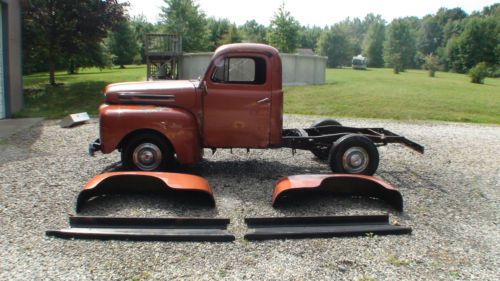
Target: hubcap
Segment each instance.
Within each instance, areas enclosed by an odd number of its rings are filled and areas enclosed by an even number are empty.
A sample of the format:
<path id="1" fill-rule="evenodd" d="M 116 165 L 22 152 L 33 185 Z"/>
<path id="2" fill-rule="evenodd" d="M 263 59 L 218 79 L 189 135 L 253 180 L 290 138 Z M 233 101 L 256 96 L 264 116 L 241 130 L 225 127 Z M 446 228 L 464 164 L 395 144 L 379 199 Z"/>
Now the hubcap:
<path id="1" fill-rule="evenodd" d="M 150 143 L 143 143 L 135 148 L 133 155 L 133 163 L 141 170 L 149 171 L 154 170 L 160 166 L 162 159 L 162 154 L 161 150 L 157 145 Z"/>
<path id="2" fill-rule="evenodd" d="M 367 152 L 364 148 L 360 147 L 351 147 L 343 153 L 342 161 L 342 165 L 345 171 L 349 173 L 360 173 L 364 171 L 367 167 L 369 162 L 369 157 Z"/>

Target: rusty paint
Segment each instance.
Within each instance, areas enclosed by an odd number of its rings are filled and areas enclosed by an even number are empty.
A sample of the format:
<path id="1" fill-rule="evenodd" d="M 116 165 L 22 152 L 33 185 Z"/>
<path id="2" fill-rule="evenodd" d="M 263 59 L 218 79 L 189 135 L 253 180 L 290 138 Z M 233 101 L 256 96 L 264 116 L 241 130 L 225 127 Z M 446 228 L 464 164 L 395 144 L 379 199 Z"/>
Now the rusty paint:
<path id="1" fill-rule="evenodd" d="M 111 172 L 98 175 L 91 179 L 84 187 L 78 196 L 76 209 L 78 213 L 89 199 L 106 194 L 134 192 L 166 192 L 183 193 L 193 195 L 193 200 L 208 202 L 210 205 L 215 206 L 215 202 L 212 191 L 207 180 L 197 176 L 185 174 L 156 172 Z"/>
<path id="2" fill-rule="evenodd" d="M 388 183 L 380 179 L 371 176 L 348 174 L 331 174 L 329 175 L 297 175 L 283 178 L 278 181 L 275 187 L 272 199 L 273 206 L 277 206 L 290 197 L 294 197 L 297 195 L 304 195 L 308 193 L 329 193 L 342 196 L 352 196 L 373 197 L 378 198 L 387 202 L 397 209 L 402 211 L 403 207 L 403 200 L 401 194 L 392 186 Z"/>

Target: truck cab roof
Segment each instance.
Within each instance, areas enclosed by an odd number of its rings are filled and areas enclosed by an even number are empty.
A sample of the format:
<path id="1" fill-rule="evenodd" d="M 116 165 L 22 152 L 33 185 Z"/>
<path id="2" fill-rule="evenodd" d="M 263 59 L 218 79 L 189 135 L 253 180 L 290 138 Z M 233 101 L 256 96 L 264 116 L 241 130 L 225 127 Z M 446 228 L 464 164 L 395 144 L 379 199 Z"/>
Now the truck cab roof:
<path id="1" fill-rule="evenodd" d="M 250 43 L 236 43 L 224 45 L 216 49 L 215 54 L 214 52 L 214 57 L 216 57 L 227 54 L 236 53 L 263 53 L 269 56 L 279 55 L 278 50 L 273 47 L 264 44 Z"/>

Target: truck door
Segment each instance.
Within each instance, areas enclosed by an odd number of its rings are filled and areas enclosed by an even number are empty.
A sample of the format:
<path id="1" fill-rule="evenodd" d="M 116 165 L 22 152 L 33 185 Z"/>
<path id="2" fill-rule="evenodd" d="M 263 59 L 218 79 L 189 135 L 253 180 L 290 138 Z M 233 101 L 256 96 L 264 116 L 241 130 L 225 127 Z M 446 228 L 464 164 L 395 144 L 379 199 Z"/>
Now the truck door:
<path id="1" fill-rule="evenodd" d="M 220 57 L 214 61 L 205 78 L 206 91 L 204 95 L 203 110 L 204 110 L 203 135 L 204 147 L 223 148 L 264 148 L 269 145 L 270 135 L 271 89 L 271 76 L 268 70 L 269 58 L 254 54 L 245 55 Z"/>

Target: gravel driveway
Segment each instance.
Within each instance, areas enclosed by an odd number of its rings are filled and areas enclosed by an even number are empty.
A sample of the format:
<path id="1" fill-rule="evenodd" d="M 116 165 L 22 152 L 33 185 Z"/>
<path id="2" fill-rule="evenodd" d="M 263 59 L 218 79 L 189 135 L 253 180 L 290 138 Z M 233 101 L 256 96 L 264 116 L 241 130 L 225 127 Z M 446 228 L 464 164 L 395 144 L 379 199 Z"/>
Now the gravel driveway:
<path id="1" fill-rule="evenodd" d="M 89 206 L 84 215 L 129 216 L 186 216 L 227 217 L 231 219 L 229 229 L 238 239 L 232 243 L 188 243 L 64 240 L 45 237 L 44 230 L 67 227 L 68 214 L 73 214 L 75 197 L 88 179 L 117 165 L 119 153 L 91 158 L 86 155 L 87 144 L 98 136 L 97 122 L 72 129 L 60 129 L 56 121 L 45 121 L 43 125 L 0 142 L 0 280 L 167 280 L 182 279 L 193 280 L 236 279 L 259 280 L 422 280 L 500 280 L 500 126 L 451 123 L 407 123 L 378 120 L 340 120 L 344 125 L 384 127 L 424 145 L 427 153 L 422 156 L 400 145 L 380 147 L 381 162 L 377 175 L 400 189 L 405 201 L 405 213 L 399 213 L 377 200 L 324 198 L 305 206 L 275 210 L 270 205 L 274 183 L 281 177 L 294 174 L 329 173 L 327 165 L 317 162 L 309 152 L 298 151 L 294 157 L 289 149 L 258 151 L 235 150 L 233 155 L 227 150 L 218 150 L 214 156 L 207 150 L 202 164 L 184 169 L 207 178 L 214 191 L 218 207 L 214 209 L 191 207 L 152 196 L 115 196 Z M 242 239 L 246 229 L 242 218 L 252 216 L 378 214 L 389 213 L 392 219 L 413 228 L 413 235 L 251 242 Z M 286 127 L 304 127 L 319 119 L 315 117 L 285 116 Z"/>

